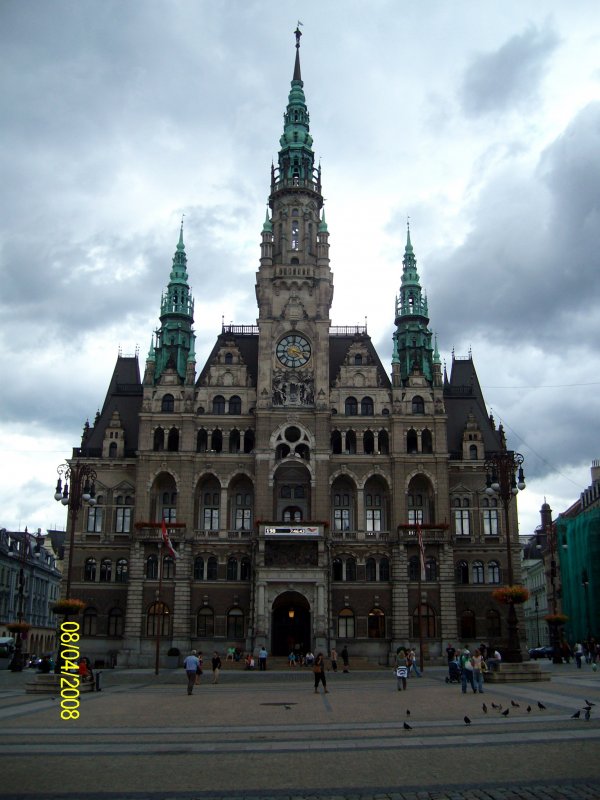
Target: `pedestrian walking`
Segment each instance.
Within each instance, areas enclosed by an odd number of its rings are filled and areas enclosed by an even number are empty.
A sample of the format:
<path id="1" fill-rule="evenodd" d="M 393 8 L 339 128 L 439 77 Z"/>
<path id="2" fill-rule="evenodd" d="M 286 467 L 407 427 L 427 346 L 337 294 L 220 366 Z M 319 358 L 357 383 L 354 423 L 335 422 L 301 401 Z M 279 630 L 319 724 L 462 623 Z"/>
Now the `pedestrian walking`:
<path id="1" fill-rule="evenodd" d="M 217 651 L 213 651 L 212 666 L 213 677 L 212 684 L 218 684 L 219 680 L 220 671 L 222 667 L 221 660 Z"/>
<path id="2" fill-rule="evenodd" d="M 264 645 L 262 645 L 259 651 L 259 671 L 266 671 L 267 666 L 267 659 L 268 653 Z"/>
<path id="3" fill-rule="evenodd" d="M 397 681 L 397 691 L 407 690 L 407 679 L 409 671 L 406 654 L 403 648 L 398 648 L 396 655 L 396 661 L 395 674 Z"/>
<path id="4" fill-rule="evenodd" d="M 421 674 L 417 666 L 416 652 L 412 647 L 408 652 L 406 660 L 407 662 L 409 677 L 411 671 L 414 671 L 415 675 L 420 678 Z"/>
<path id="5" fill-rule="evenodd" d="M 466 693 L 467 689 L 467 683 L 469 683 L 472 689 L 473 693 L 476 693 L 473 674 L 473 666 L 470 652 L 466 646 L 462 652 L 459 660 L 461 671 L 461 683 L 462 693 Z"/>
<path id="6" fill-rule="evenodd" d="M 331 666 L 333 673 L 337 672 L 337 662 L 338 656 L 337 651 L 334 647 L 333 649 L 332 647 L 330 656 L 331 662 Z"/>
<path id="7" fill-rule="evenodd" d="M 200 679 L 203 673 L 203 654 L 200 650 L 197 655 L 198 659 L 198 665 L 196 673 L 195 685 L 200 685 Z"/>
<path id="8" fill-rule="evenodd" d="M 186 672 L 188 682 L 187 689 L 187 694 L 192 695 L 196 679 L 197 671 L 199 662 L 197 657 L 196 650 L 192 650 L 190 654 L 184 659 L 184 668 Z"/>
<path id="9" fill-rule="evenodd" d="M 348 674 L 349 670 L 349 656 L 347 646 L 344 646 L 344 647 L 341 653 L 343 664 L 343 672 Z"/>
<path id="10" fill-rule="evenodd" d="M 325 660 L 322 653 L 318 653 L 315 659 L 313 667 L 314 679 L 314 692 L 318 694 L 318 686 L 320 681 L 323 685 L 324 693 L 328 693 L 328 690 L 326 686 L 325 665 Z"/>

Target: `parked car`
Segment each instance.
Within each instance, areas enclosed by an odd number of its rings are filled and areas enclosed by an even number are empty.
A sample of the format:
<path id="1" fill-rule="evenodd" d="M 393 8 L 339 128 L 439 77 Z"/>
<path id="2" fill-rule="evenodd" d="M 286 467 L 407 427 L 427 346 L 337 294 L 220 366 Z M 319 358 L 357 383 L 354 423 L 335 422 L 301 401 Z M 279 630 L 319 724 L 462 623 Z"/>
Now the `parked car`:
<path id="1" fill-rule="evenodd" d="M 552 659 L 553 655 L 553 647 L 548 645 L 529 649 L 529 657 L 534 660 L 541 658 L 547 658 Z"/>

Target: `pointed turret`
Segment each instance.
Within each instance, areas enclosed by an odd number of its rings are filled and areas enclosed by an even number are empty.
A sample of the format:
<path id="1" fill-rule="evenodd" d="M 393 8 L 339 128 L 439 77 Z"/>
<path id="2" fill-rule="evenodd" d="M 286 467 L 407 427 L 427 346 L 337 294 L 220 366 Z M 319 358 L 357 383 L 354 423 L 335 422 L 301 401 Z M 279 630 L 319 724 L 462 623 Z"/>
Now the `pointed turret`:
<path id="1" fill-rule="evenodd" d="M 161 326 L 155 333 L 156 341 L 152 346 L 147 361 L 152 362 L 152 350 L 155 362 L 154 383 L 158 382 L 166 367 L 174 368 L 183 383 L 186 378 L 188 355 L 194 348 L 193 317 L 194 303 L 188 282 L 187 259 L 183 238 L 183 221 L 182 219 L 179 238 L 173 260 L 169 283 L 161 298 L 161 312 L 160 316 Z"/>
<path id="2" fill-rule="evenodd" d="M 435 370 L 432 343 L 432 333 L 427 326 L 429 322 L 427 300 L 421 288 L 416 264 L 417 264 L 410 236 L 410 229 L 407 222 L 407 237 L 403 262 L 403 271 L 401 280 L 400 295 L 396 299 L 395 309 L 394 358 L 393 363 L 400 365 L 396 372 L 401 383 L 405 383 L 409 375 L 417 369 L 428 381 L 433 382 Z M 439 353 L 435 362 L 439 365 Z"/>

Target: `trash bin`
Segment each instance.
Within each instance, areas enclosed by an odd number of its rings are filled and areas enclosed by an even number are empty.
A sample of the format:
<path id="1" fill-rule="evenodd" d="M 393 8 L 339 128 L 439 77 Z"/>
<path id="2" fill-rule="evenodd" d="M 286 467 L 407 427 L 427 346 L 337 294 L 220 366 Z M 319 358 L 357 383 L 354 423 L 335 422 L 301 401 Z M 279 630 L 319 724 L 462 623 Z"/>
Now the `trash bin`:
<path id="1" fill-rule="evenodd" d="M 95 691 L 98 691 L 97 692 L 101 691 L 101 678 L 102 672 L 100 671 L 96 671 L 95 676 Z"/>

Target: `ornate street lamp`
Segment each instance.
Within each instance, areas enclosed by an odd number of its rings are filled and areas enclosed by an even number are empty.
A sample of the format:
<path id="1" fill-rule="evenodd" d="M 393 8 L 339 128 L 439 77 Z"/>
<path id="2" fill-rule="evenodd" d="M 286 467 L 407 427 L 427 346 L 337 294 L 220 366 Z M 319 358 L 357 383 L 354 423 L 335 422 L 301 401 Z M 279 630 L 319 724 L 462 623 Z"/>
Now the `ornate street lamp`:
<path id="1" fill-rule="evenodd" d="M 521 454 L 513 451 L 503 450 L 488 454 L 484 466 L 487 472 L 486 481 L 486 493 L 491 496 L 498 495 L 502 503 L 504 515 L 507 558 L 506 583 L 510 588 L 514 584 L 509 511 L 510 503 L 519 490 L 525 489 L 525 481 L 522 465 L 524 458 Z M 508 602 L 508 648 L 503 655 L 506 662 L 511 663 L 517 663 L 523 661 L 519 638 L 517 617 L 515 607 L 515 600 L 511 598 Z"/>
<path id="2" fill-rule="evenodd" d="M 69 542 L 69 556 L 67 572 L 65 598 L 70 599 L 76 522 L 84 501 L 93 507 L 96 503 L 95 494 L 95 482 L 97 475 L 94 469 L 84 463 L 78 462 L 74 464 L 62 464 L 57 468 L 58 478 L 54 496 L 55 500 L 68 507 L 70 515 Z"/>

